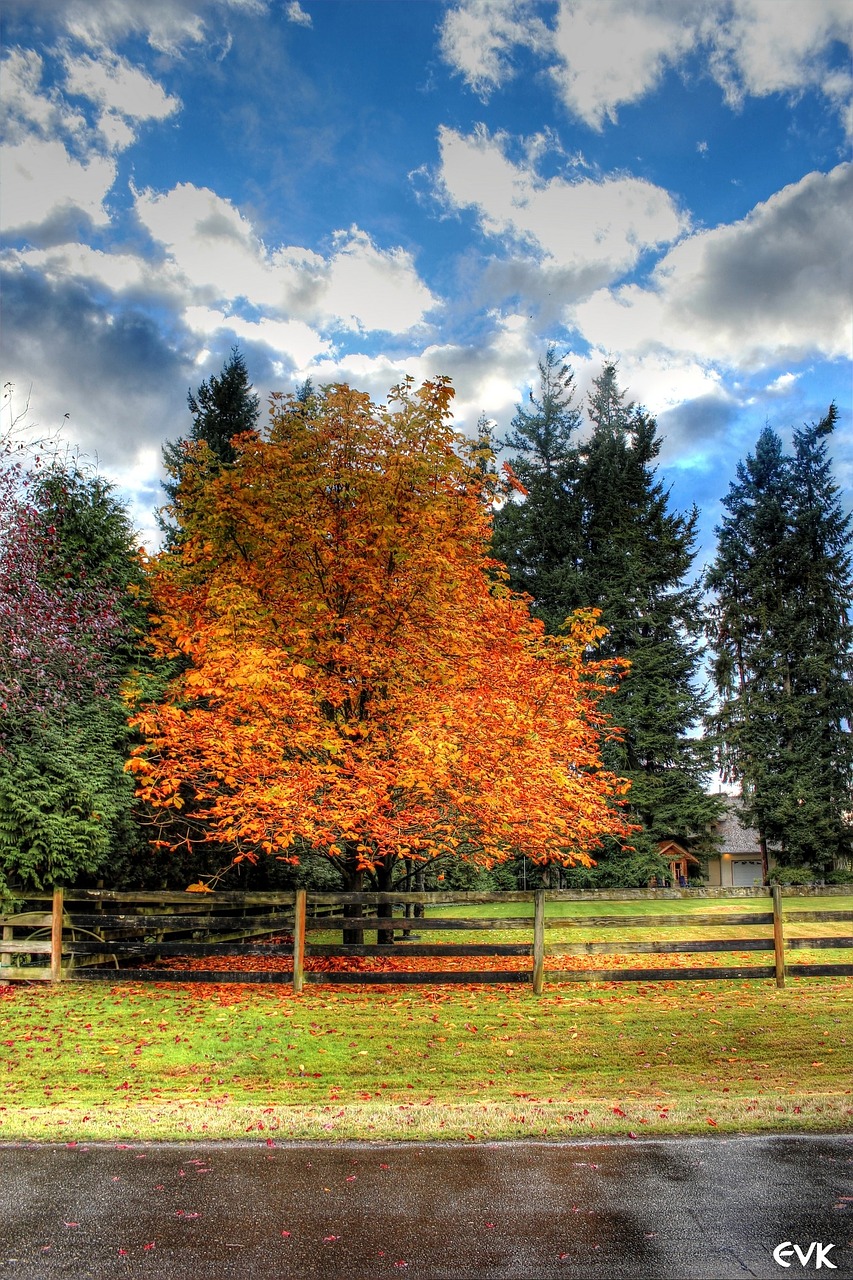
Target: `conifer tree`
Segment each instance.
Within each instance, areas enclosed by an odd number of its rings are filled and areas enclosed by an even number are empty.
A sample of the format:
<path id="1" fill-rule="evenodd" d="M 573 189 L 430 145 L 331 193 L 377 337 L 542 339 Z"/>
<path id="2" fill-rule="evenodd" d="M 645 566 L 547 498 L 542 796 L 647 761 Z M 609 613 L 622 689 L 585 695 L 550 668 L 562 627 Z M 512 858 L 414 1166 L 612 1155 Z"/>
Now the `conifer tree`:
<path id="1" fill-rule="evenodd" d="M 768 845 L 783 864 L 804 866 L 819 874 L 851 853 L 851 782 L 853 767 L 851 671 L 853 667 L 851 519 L 843 514 L 826 444 L 838 420 L 834 404 L 821 422 L 793 433 L 793 454 L 786 454 L 779 436 L 767 426 L 760 435 L 754 452 L 741 465 L 723 505 L 727 511 L 718 530 L 718 553 L 707 580 L 715 596 L 710 637 L 715 653 L 714 675 L 720 701 L 712 722 L 719 737 L 720 762 L 726 776 L 741 784 L 745 817 L 759 830 L 766 861 Z"/>
<path id="2" fill-rule="evenodd" d="M 235 436 L 256 429 L 259 413 L 259 397 L 253 392 L 244 358 L 236 346 L 218 376 L 202 382 L 196 392 L 188 391 L 188 406 L 193 417 L 193 423 L 188 437 L 180 437 L 163 445 L 162 455 L 169 477 L 163 483 L 169 502 L 159 521 L 169 544 L 176 537 L 176 527 L 171 518 L 170 508 L 174 508 L 185 469 L 191 460 L 199 461 L 199 454 L 192 446 L 201 444 L 205 446 L 204 457 L 205 465 L 215 468 L 233 463 L 236 456 L 232 441 Z"/>
<path id="3" fill-rule="evenodd" d="M 511 587 L 532 597 L 532 614 L 542 620 L 549 634 L 557 634 L 569 613 L 580 603 L 580 593 L 577 571 L 578 539 L 580 526 L 576 487 L 579 453 L 576 435 L 582 422 L 582 410 L 574 403 L 575 387 L 573 374 L 550 347 L 539 365 L 540 388 L 538 397 L 530 392 L 529 407 L 519 406 L 513 419 L 509 436 L 500 444 L 512 452 L 512 468 L 527 494 L 524 502 L 507 501 L 494 514 L 493 551 L 508 567 Z"/>
<path id="4" fill-rule="evenodd" d="M 71 884 L 80 876 L 110 870 L 113 878 L 136 841 L 132 823 L 133 787 L 124 767 L 131 736 L 120 694 L 146 614 L 138 602 L 142 576 L 128 514 L 108 483 L 75 460 L 58 460 L 28 474 L 23 516 L 0 530 L 0 559 L 30 569 L 25 595 L 18 592 L 14 572 L 0 572 L 0 614 L 7 626 L 2 641 L 13 640 L 17 682 L 0 701 L 0 898 L 4 882 L 31 887 Z M 42 615 L 35 630 L 30 622 L 34 609 Z"/>
<path id="5" fill-rule="evenodd" d="M 643 825 L 645 838 L 634 840 L 639 853 L 653 854 L 655 841 L 674 837 L 702 852 L 707 848 L 706 829 L 717 813 L 717 801 L 705 792 L 712 757 L 707 744 L 695 734 L 708 707 L 699 680 L 703 623 L 700 584 L 687 581 L 694 558 L 698 511 L 680 514 L 669 510 L 669 495 L 654 473 L 662 442 L 654 419 L 628 401 L 618 385 L 615 366 L 607 365 L 595 383 L 587 405 L 593 431 L 583 450 L 578 483 L 582 523 L 581 573 L 584 603 L 599 608 L 608 631 L 603 649 L 630 661 L 630 670 L 612 700 L 611 712 L 624 731 L 623 741 L 611 747 L 610 766 L 631 780 L 631 809 Z"/>
<path id="6" fill-rule="evenodd" d="M 599 607 L 608 634 L 603 647 L 610 656 L 630 659 L 631 667 L 611 701 L 613 720 L 624 728 L 623 740 L 608 746 L 608 766 L 631 781 L 630 805 L 643 830 L 632 839 L 637 851 L 627 853 L 612 841 L 596 872 L 572 873 L 597 884 L 643 883 L 665 870 L 657 855 L 655 841 L 675 837 L 703 851 L 705 831 L 717 812 L 717 802 L 704 791 L 711 762 L 709 747 L 694 734 L 707 708 L 699 687 L 699 640 L 703 626 L 699 586 L 686 582 L 695 554 L 696 511 L 683 515 L 669 511 L 669 496 L 655 476 L 655 462 L 661 447 L 654 420 L 630 403 L 618 386 L 615 366 L 607 365 L 595 383 L 587 408 L 593 431 L 584 445 L 579 441 L 582 413 L 573 402 L 574 386 L 572 374 L 549 353 L 540 368 L 542 390 L 533 411 L 518 409 L 506 447 L 514 451 L 511 465 L 528 492 L 524 501 L 506 505 L 495 517 L 494 553 L 508 564 L 512 585 L 533 595 L 534 611 L 554 634 L 574 608 Z"/>

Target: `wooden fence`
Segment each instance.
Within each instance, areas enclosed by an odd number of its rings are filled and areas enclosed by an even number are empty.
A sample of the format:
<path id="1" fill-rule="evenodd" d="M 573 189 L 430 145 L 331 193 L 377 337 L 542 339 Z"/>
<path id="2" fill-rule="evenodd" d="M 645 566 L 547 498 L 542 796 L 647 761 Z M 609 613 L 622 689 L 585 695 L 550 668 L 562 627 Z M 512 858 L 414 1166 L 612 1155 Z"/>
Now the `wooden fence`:
<path id="1" fill-rule="evenodd" d="M 803 922 L 853 922 L 853 911 L 792 909 L 785 907 L 780 887 L 765 889 L 563 891 L 543 890 L 498 893 L 329 893 L 300 890 L 278 893 L 129 893 L 97 890 L 55 891 L 51 898 L 28 899 L 34 909 L 1 916 L 0 980 L 77 980 L 205 982 L 291 982 L 296 993 L 312 983 L 359 984 L 531 983 L 538 995 L 546 982 L 772 979 L 781 987 L 788 976 L 840 976 L 853 974 L 853 964 L 789 963 L 785 953 L 801 950 L 850 949 L 853 936 L 793 937 L 790 929 Z M 547 970 L 546 960 L 560 956 L 718 953 L 772 951 L 772 965 Z M 393 969 L 313 970 L 305 964 L 314 957 L 528 957 L 532 963 L 524 968 L 426 971 Z M 750 911 L 548 916 L 550 903 L 650 900 L 745 899 Z M 639 927 L 663 930 L 688 925 L 718 930 L 733 926 L 765 927 L 763 937 L 547 942 L 554 930 L 624 930 Z M 154 967 L 158 959 L 213 957 L 274 957 L 278 967 L 210 970 Z M 532 915 L 477 917 L 423 916 L 423 910 L 447 905 L 514 903 L 533 909 Z M 475 934 L 499 930 L 524 930 L 529 937 L 524 942 L 421 942 L 417 935 L 423 932 Z M 790 888 L 789 896 L 827 898 L 853 894 L 853 885 L 823 889 Z M 358 942 L 311 942 L 312 935 L 357 931 Z M 363 934 L 376 934 L 387 940 L 365 943 Z"/>

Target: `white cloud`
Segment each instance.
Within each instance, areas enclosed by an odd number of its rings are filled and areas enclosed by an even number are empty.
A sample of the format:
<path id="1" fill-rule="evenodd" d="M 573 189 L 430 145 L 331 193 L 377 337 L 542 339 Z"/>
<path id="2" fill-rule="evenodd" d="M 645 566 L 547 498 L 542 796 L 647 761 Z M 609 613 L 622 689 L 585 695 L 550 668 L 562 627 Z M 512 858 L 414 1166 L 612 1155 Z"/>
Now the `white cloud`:
<path id="1" fill-rule="evenodd" d="M 800 373 L 786 372 L 777 377 L 765 387 L 765 394 L 774 395 L 780 395 L 787 394 L 800 378 Z"/>
<path id="2" fill-rule="evenodd" d="M 20 142 L 34 134 L 44 138 L 54 137 L 60 133 L 72 137 L 79 137 L 87 131 L 86 118 L 78 111 L 69 107 L 55 91 L 47 93 L 42 89 L 43 60 L 36 51 L 12 48 L 2 62 L 3 93 L 0 102 L 0 118 L 6 143 Z"/>
<path id="3" fill-rule="evenodd" d="M 444 196 L 455 208 L 475 208 L 485 234 L 504 239 L 510 237 L 546 259 L 549 265 L 576 274 L 587 290 L 630 271 L 647 248 L 672 242 L 687 226 L 669 193 L 645 180 L 625 177 L 568 180 L 561 177 L 542 180 L 529 164 L 513 162 L 506 154 L 510 139 L 500 134 L 493 137 L 482 127 L 468 137 L 442 127 L 439 138 L 441 157 L 439 179 Z"/>
<path id="4" fill-rule="evenodd" d="M 629 351 L 624 355 L 620 352 L 618 363 L 620 385 L 629 388 L 631 399 L 644 406 L 655 416 L 688 402 L 704 397 L 724 398 L 721 374 L 693 354 L 668 351 L 637 352 Z M 612 350 L 594 349 L 587 359 L 595 374 L 609 361 L 613 360 Z"/>
<path id="5" fill-rule="evenodd" d="M 848 0 L 816 0 L 808 5 L 795 0 L 736 0 L 729 9 L 717 14 L 723 19 L 712 24 L 710 15 L 702 32 L 714 49 L 713 71 L 735 100 L 745 93 L 760 96 L 776 92 L 795 92 L 807 86 L 825 86 L 828 68 L 826 53 L 833 41 L 853 45 L 853 9 Z M 849 93 L 850 74 L 843 77 Z"/>
<path id="6" fill-rule="evenodd" d="M 128 147 L 136 135 L 127 120 L 164 119 L 178 107 L 178 100 L 167 96 L 156 82 L 124 60 L 102 50 L 100 60 L 85 56 L 74 58 L 64 51 L 68 91 L 99 103 L 101 117 L 95 125 L 55 87 L 43 86 L 44 60 L 32 50 L 12 49 L 3 62 L 4 146 L 2 150 L 3 176 L 2 206 L 4 231 L 11 234 L 24 228 L 30 233 L 67 239 L 81 215 L 100 227 L 110 222 L 104 202 L 116 179 L 116 165 L 110 156 Z"/>
<path id="7" fill-rule="evenodd" d="M 513 51 L 522 47 L 536 52 L 568 110 L 596 129 L 615 119 L 619 107 L 639 100 L 655 89 L 668 67 L 681 67 L 689 54 L 699 54 L 734 106 L 746 95 L 796 94 L 809 87 L 827 97 L 853 132 L 850 67 L 833 67 L 829 57 L 835 41 L 853 48 L 853 6 L 846 0 L 677 0 L 559 0 L 552 29 L 545 26 L 525 0 L 460 0 L 445 16 L 440 47 L 446 60 L 481 97 L 504 84 L 513 74 Z"/>
<path id="8" fill-rule="evenodd" d="M 287 356 L 295 366 L 300 368 L 317 359 L 329 355 L 331 344 L 301 320 L 274 320 L 267 317 L 252 321 L 236 316 L 229 316 L 222 312 L 211 308 L 194 306 L 186 309 L 183 318 L 188 327 L 195 333 L 207 336 L 222 330 L 230 331 L 236 337 L 252 343 L 262 343 L 278 354 Z"/>
<path id="9" fill-rule="evenodd" d="M 81 214 L 98 227 L 110 222 L 104 201 L 116 178 L 115 162 L 106 157 L 92 156 L 85 163 L 70 156 L 61 142 L 33 138 L 29 142 L 0 148 L 0 163 L 4 176 L 2 196 L 2 221 L 6 234 L 38 227 L 67 214 Z"/>
<path id="10" fill-rule="evenodd" d="M 70 94 L 85 97 L 99 104 L 105 113 L 115 113 L 133 120 L 163 120 L 175 112 L 180 105 L 179 99 L 168 95 L 159 84 L 143 71 L 103 47 L 95 56 L 65 54 L 66 88 Z"/>
<path id="11" fill-rule="evenodd" d="M 136 194 L 136 210 L 140 220 L 201 301 L 213 303 L 242 297 L 255 305 L 283 310 L 298 293 L 299 278 L 296 270 L 280 255 L 270 255 L 250 224 L 230 202 L 209 189 L 183 182 L 165 194 L 147 191 Z"/>
<path id="12" fill-rule="evenodd" d="M 365 232 L 353 226 L 347 233 L 336 233 L 336 250 L 330 260 L 320 301 L 321 310 L 329 319 L 357 329 L 403 333 L 423 323 L 425 314 L 437 305 L 437 300 L 419 279 L 410 254 L 401 248 L 379 251 Z"/>
<path id="13" fill-rule="evenodd" d="M 260 240 L 250 222 L 229 202 L 208 189 L 182 184 L 166 193 L 137 193 L 136 206 L 141 221 L 197 295 L 194 301 L 208 305 L 244 298 L 249 304 L 310 323 L 402 333 L 422 323 L 426 312 L 438 303 L 419 278 L 410 255 L 402 249 L 379 250 L 359 228 L 335 234 L 333 251 L 327 256 L 296 246 L 282 246 L 271 250 Z"/>
<path id="14" fill-rule="evenodd" d="M 390 387 L 409 374 L 417 384 L 442 374 L 451 378 L 456 392 L 453 404 L 454 419 L 458 427 L 472 433 L 481 413 L 500 420 L 504 428 L 523 395 L 540 350 L 539 341 L 524 315 L 487 316 L 487 328 L 476 342 L 464 344 L 450 342 L 428 345 L 419 353 L 402 355 L 389 353 L 374 355 L 357 352 L 342 353 L 304 366 L 298 373 L 300 377 L 310 376 L 317 383 L 345 381 L 367 391 L 377 401 L 384 400 Z"/>
<path id="15" fill-rule="evenodd" d="M 285 14 L 288 21 L 295 24 L 308 28 L 313 27 L 313 22 L 310 13 L 303 10 L 298 0 L 290 0 L 285 7 Z"/>
<path id="16" fill-rule="evenodd" d="M 659 349 L 694 353 L 698 358 L 745 369 L 804 359 L 815 353 L 832 360 L 850 355 L 852 274 L 849 250 L 853 199 L 853 165 L 846 164 L 827 174 L 813 173 L 779 192 L 738 223 L 698 233 L 674 247 L 658 264 L 647 287 L 631 284 L 612 292 L 604 289 L 570 309 L 568 317 L 591 343 L 623 352 L 649 352 Z"/>
<path id="17" fill-rule="evenodd" d="M 118 251 L 106 252 L 82 243 L 69 242 L 47 248 L 7 252 L 5 262 L 36 270 L 45 280 L 58 284 L 68 280 L 82 281 L 106 288 L 117 299 L 127 296 L 152 299 L 178 306 L 185 300 L 185 283 L 169 263 L 153 265 L 140 256 Z"/>
<path id="18" fill-rule="evenodd" d="M 557 60 L 550 71 L 558 91 L 569 110 L 594 127 L 599 129 L 606 119 L 615 120 L 617 106 L 638 100 L 655 87 L 667 66 L 677 62 L 695 41 L 695 22 L 702 10 L 695 0 L 679 0 L 678 6 L 664 6 L 648 1 L 626 5 L 624 0 L 597 0 L 593 3 L 560 3 L 553 45 Z"/>
<path id="19" fill-rule="evenodd" d="M 230 12 L 259 16 L 269 11 L 265 0 L 125 0 L 37 0 L 4 0 L 11 14 L 20 9 L 31 19 L 42 14 L 54 21 L 58 19 L 69 35 L 94 49 L 134 37 L 144 38 L 154 50 L 179 57 L 186 48 L 210 43 L 213 39 L 207 17 L 227 17 Z"/>
<path id="20" fill-rule="evenodd" d="M 446 61 L 457 70 L 476 93 L 484 99 L 514 74 L 512 55 L 514 47 L 526 47 L 543 52 L 549 47 L 550 34 L 529 0 L 463 0 L 445 14 L 441 32 L 441 49 Z"/>

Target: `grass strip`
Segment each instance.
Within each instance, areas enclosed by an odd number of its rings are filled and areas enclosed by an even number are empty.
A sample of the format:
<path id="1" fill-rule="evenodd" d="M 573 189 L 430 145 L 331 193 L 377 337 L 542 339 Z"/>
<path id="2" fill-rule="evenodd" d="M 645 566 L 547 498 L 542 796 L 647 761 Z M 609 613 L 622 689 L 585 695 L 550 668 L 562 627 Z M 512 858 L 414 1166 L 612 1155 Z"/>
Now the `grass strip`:
<path id="1" fill-rule="evenodd" d="M 853 1129 L 853 979 L 801 979 L 781 992 L 764 982 L 551 985 L 538 1000 L 526 986 L 363 990 L 314 988 L 295 998 L 289 988 L 215 984 L 19 985 L 0 989 L 0 1139 L 59 1140 L 218 1137 L 475 1139 L 710 1132 L 837 1131 Z"/>

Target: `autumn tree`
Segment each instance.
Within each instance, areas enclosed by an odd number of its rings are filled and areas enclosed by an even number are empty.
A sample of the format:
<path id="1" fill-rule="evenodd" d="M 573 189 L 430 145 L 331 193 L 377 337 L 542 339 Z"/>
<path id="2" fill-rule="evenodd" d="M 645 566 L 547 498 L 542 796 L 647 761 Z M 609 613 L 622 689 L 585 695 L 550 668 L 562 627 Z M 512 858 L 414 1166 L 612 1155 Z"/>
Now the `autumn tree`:
<path id="1" fill-rule="evenodd" d="M 585 863 L 605 836 L 625 837 L 621 780 L 602 766 L 602 743 L 611 729 L 600 702 L 618 675 L 619 663 L 593 657 L 602 629 L 589 611 L 575 616 L 564 634 L 550 637 L 501 579 L 489 550 L 491 504 L 484 497 L 494 481 L 450 424 L 451 387 L 440 378 L 416 390 L 408 379 L 382 406 L 342 384 L 303 396 L 274 396 L 269 431 L 236 438 L 234 463 L 218 471 L 203 465 L 185 470 L 179 496 L 181 538 L 152 565 L 153 645 L 160 656 L 183 655 L 186 665 L 160 702 L 137 701 L 134 723 L 145 739 L 131 762 L 140 794 L 159 817 L 158 844 L 173 850 L 192 837 L 231 844 L 235 862 L 265 855 L 295 860 L 303 847 L 321 851 L 339 868 L 346 888 L 359 889 L 365 875 L 383 890 L 403 863 L 448 856 L 490 866 L 522 851 L 536 862 Z"/>

